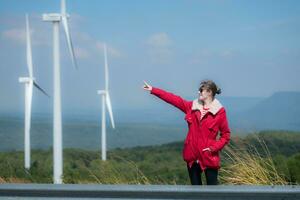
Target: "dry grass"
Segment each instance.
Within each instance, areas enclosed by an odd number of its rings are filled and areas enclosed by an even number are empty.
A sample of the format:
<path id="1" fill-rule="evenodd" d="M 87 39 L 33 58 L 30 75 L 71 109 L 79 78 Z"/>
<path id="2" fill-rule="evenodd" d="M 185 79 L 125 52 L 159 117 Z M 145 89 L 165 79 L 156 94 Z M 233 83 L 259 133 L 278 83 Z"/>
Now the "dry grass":
<path id="1" fill-rule="evenodd" d="M 89 174 L 92 179 L 92 181 L 80 181 L 77 183 L 87 183 L 110 184 L 151 184 L 150 180 L 148 179 L 138 167 L 137 164 L 132 161 L 128 160 L 116 155 L 111 155 L 111 158 L 117 159 L 118 160 L 126 166 L 127 167 L 121 168 L 123 167 L 119 165 L 110 161 L 98 161 L 96 164 L 95 162 L 96 168 L 90 169 L 86 167 L 85 170 L 87 170 Z"/>
<path id="2" fill-rule="evenodd" d="M 247 144 L 239 144 L 237 148 L 229 144 L 225 149 L 225 158 L 230 164 L 221 168 L 220 172 L 220 178 L 225 184 L 242 185 L 287 185 L 288 183 L 283 177 L 283 175 L 279 174 L 275 167 L 274 163 L 265 142 L 256 135 L 256 138 L 263 150 L 263 152 L 258 152 L 254 146 Z"/>
<path id="3" fill-rule="evenodd" d="M 13 177 L 5 179 L 1 177 L 0 178 L 0 184 L 7 183 L 32 183 L 28 180 L 19 178 Z"/>

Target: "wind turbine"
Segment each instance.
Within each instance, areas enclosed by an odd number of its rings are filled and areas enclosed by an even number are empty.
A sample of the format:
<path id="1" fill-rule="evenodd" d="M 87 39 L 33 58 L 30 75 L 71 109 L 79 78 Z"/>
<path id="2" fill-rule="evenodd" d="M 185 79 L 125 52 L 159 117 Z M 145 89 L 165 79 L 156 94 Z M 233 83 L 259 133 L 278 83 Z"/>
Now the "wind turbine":
<path id="1" fill-rule="evenodd" d="M 33 94 L 33 86 L 34 86 L 43 93 L 47 96 L 49 97 L 49 96 L 36 82 L 34 77 L 33 76 L 33 68 L 31 44 L 30 32 L 28 16 L 26 13 L 26 54 L 28 73 L 29 73 L 29 77 L 19 77 L 19 82 L 24 84 L 25 88 L 25 124 L 24 145 L 24 155 L 25 159 L 24 160 L 24 164 L 26 169 L 30 169 L 30 138 L 31 118 L 32 96 Z"/>
<path id="2" fill-rule="evenodd" d="M 104 55 L 105 73 L 105 90 L 98 90 L 98 94 L 102 96 L 102 137 L 101 142 L 102 140 L 102 160 L 106 161 L 106 111 L 105 113 L 106 108 L 106 106 L 109 113 L 109 114 L 112 127 L 115 128 L 115 127 L 112 110 L 111 102 L 110 98 L 108 84 L 109 82 L 108 78 L 109 78 L 108 74 L 108 70 L 107 53 L 106 45 L 104 43 Z"/>
<path id="3" fill-rule="evenodd" d="M 61 13 L 55 13 L 43 14 L 43 21 L 52 22 L 53 26 L 53 63 L 54 73 L 53 77 L 54 85 L 54 90 L 53 123 L 53 163 L 54 167 L 53 172 L 53 180 L 55 184 L 61 184 L 62 182 L 63 167 L 62 140 L 62 130 L 61 107 L 61 94 L 60 73 L 60 55 L 59 32 L 59 25 L 61 21 L 62 23 L 67 41 L 69 52 L 71 56 L 72 63 L 77 70 L 77 65 L 76 60 L 74 55 L 74 51 L 69 30 L 68 24 L 68 20 L 69 16 L 66 12 L 66 5 L 64 0 L 61 0 Z"/>

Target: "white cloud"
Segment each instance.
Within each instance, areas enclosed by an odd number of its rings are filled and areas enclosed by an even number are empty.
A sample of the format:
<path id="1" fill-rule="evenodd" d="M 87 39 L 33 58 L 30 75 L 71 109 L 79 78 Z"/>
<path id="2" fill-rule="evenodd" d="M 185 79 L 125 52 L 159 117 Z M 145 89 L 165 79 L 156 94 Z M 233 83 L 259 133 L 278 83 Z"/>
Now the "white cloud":
<path id="1" fill-rule="evenodd" d="M 7 39 L 15 42 L 19 44 L 21 44 L 25 43 L 26 39 L 26 33 L 24 29 L 18 29 L 14 28 L 16 29 L 11 29 L 3 31 L 1 35 L 3 39 Z"/>
<path id="2" fill-rule="evenodd" d="M 122 54 L 120 52 L 120 51 L 113 47 L 108 44 L 106 44 L 107 50 L 108 57 L 109 56 L 113 56 L 111 57 L 118 58 L 122 56 Z M 104 42 L 97 41 L 96 44 L 97 50 L 102 53 L 103 53 L 104 43 Z"/>
<path id="3" fill-rule="evenodd" d="M 203 48 L 199 50 L 192 55 L 192 57 L 188 62 L 189 64 L 193 64 L 197 65 L 206 63 L 213 55 L 213 53 L 211 49 Z"/>
<path id="4" fill-rule="evenodd" d="M 11 29 L 10 29 L 2 31 L 1 35 L 1 39 L 14 42 L 15 43 L 19 45 L 23 45 L 26 44 L 26 33 L 25 28 L 23 29 L 13 28 Z M 33 29 L 31 29 L 30 32 L 31 41 L 32 45 L 51 45 L 52 43 L 51 33 L 47 32 L 45 31 L 47 30 L 40 29 L 36 31 Z"/>
<path id="5" fill-rule="evenodd" d="M 231 57 L 232 59 L 235 54 L 233 50 L 231 49 L 225 49 L 227 50 L 223 50 L 220 54 L 221 57 L 230 59 Z"/>
<path id="6" fill-rule="evenodd" d="M 72 14 L 70 22 L 70 30 L 74 46 L 75 54 L 78 59 L 96 59 L 103 54 L 103 42 L 100 42 L 99 39 L 93 38 L 88 32 L 83 32 L 81 25 L 86 19 L 80 15 L 76 14 Z M 24 46 L 26 43 L 26 34 L 25 15 L 20 16 L 18 15 L 14 16 L 10 16 L 0 15 L 0 22 L 4 24 L 5 26 L 4 30 L 0 32 L 0 39 L 4 42 L 11 44 L 22 45 Z M 51 23 L 46 23 L 41 20 L 41 14 L 30 14 L 29 18 L 31 37 L 33 48 L 41 48 L 33 46 L 43 46 L 45 45 L 51 48 L 52 46 L 53 38 L 52 34 L 53 30 Z M 110 57 L 114 58 L 118 58 L 122 57 L 121 51 L 111 45 L 111 44 L 107 44 L 108 53 Z M 60 34 L 61 48 L 65 48 L 66 42 L 65 36 L 63 32 L 63 28 L 61 26 Z"/>
<path id="7" fill-rule="evenodd" d="M 76 58 L 81 59 L 86 59 L 90 57 L 90 55 L 86 49 L 78 47 L 75 47 L 74 49 L 76 57 Z"/>
<path id="8" fill-rule="evenodd" d="M 151 35 L 146 41 L 147 46 L 148 44 L 149 49 L 148 51 L 149 55 L 154 62 L 159 63 L 168 63 L 171 61 L 173 52 L 172 51 L 172 45 L 173 43 L 167 33 L 161 32 L 163 33 L 158 33 Z"/>
<path id="9" fill-rule="evenodd" d="M 166 33 L 157 33 L 153 35 L 148 38 L 147 43 L 149 45 L 153 47 L 168 47 L 172 45 L 172 41 Z"/>
<path id="10" fill-rule="evenodd" d="M 83 55 L 82 59 L 84 59 L 88 57 L 91 58 L 97 58 L 102 55 L 103 55 L 103 46 L 104 42 L 100 41 L 99 40 L 92 37 L 86 32 L 84 32 L 80 31 L 75 28 L 72 32 L 74 37 L 73 36 L 74 42 L 74 46 L 80 48 L 79 53 L 87 54 L 86 57 Z M 123 56 L 123 55 L 120 50 L 114 47 L 110 44 L 106 43 L 109 58 L 110 57 L 115 58 L 119 58 Z"/>
<path id="11" fill-rule="evenodd" d="M 213 50 L 211 49 L 201 49 L 196 52 L 189 61 L 188 63 L 193 64 L 197 64 L 195 65 L 201 64 L 205 64 L 209 62 L 217 59 L 218 60 L 231 59 L 235 56 L 237 55 L 237 51 L 230 48 L 228 49 Z"/>
<path id="12" fill-rule="evenodd" d="M 52 30 L 50 24 L 43 23 L 36 15 L 31 15 L 29 18 L 30 29 L 30 33 L 32 45 L 51 45 L 52 43 Z M 16 19 L 12 18 L 11 21 L 16 23 L 6 25 L 6 30 L 1 31 L 1 39 L 6 41 L 8 42 L 12 42 L 19 45 L 24 45 L 26 42 L 26 33 L 25 20 L 24 18 L 16 17 Z M 19 22 L 22 21 L 23 23 Z"/>

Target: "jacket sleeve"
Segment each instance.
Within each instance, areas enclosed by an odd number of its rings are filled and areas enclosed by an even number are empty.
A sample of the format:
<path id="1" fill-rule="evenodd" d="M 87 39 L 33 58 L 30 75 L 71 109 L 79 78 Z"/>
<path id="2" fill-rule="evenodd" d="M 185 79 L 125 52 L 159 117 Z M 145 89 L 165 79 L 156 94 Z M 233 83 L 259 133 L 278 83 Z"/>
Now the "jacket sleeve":
<path id="1" fill-rule="evenodd" d="M 220 126 L 219 124 L 220 136 L 221 136 L 220 139 L 211 145 L 210 148 L 212 151 L 213 152 L 217 152 L 223 149 L 225 145 L 229 143 L 230 139 L 230 134 L 231 132 L 228 123 L 225 109 L 224 111 L 222 111 L 220 118 Z"/>
<path id="2" fill-rule="evenodd" d="M 186 113 L 190 106 L 191 106 L 190 103 L 179 96 L 175 95 L 171 93 L 158 88 L 152 87 L 151 94 L 152 94 L 158 97 L 168 103 L 176 107 L 182 111 L 182 112 Z"/>

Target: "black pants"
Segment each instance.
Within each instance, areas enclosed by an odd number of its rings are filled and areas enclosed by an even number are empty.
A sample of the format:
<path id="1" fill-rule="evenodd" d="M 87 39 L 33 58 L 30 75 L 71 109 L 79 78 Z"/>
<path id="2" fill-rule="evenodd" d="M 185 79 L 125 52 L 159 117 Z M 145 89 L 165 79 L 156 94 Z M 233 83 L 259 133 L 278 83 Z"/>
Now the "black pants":
<path id="1" fill-rule="evenodd" d="M 201 177 L 202 171 L 199 165 L 199 163 L 194 162 L 191 168 L 190 168 L 187 166 L 191 183 L 193 185 L 202 185 L 202 182 Z M 217 180 L 218 175 L 218 171 L 219 170 L 215 169 L 208 168 L 204 170 L 206 179 L 207 185 L 217 185 L 218 183 L 218 178 Z"/>

